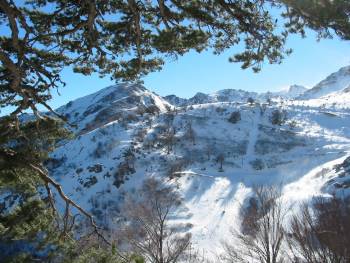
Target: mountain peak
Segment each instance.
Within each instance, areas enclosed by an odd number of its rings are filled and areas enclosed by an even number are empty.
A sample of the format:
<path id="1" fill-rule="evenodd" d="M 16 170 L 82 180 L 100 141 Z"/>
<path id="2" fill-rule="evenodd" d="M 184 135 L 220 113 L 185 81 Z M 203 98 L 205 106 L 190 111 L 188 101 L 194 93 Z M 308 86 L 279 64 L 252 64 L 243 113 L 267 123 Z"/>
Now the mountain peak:
<path id="1" fill-rule="evenodd" d="M 332 93 L 341 91 L 349 87 L 350 83 L 350 66 L 345 66 L 347 67 L 343 67 L 336 72 L 331 74 L 312 88 L 304 93 L 300 98 L 303 99 L 316 99 L 328 95 Z"/>
<path id="2" fill-rule="evenodd" d="M 161 97 L 150 91 L 140 84 L 123 83 L 110 86 L 94 93 L 70 102 L 58 109 L 57 111 L 64 114 L 71 123 L 79 123 L 79 127 L 84 127 L 80 132 L 86 132 L 106 124 L 120 119 L 122 114 L 132 114 L 140 107 L 147 108 L 151 106 L 157 107 L 158 111 L 165 111 L 170 104 Z"/>
<path id="3" fill-rule="evenodd" d="M 288 90 L 288 92 L 292 93 L 293 92 L 298 92 L 302 93 L 306 91 L 307 89 L 307 88 L 301 85 L 293 84 L 295 85 L 291 85 Z"/>
<path id="4" fill-rule="evenodd" d="M 297 85 L 295 84 L 293 85 L 292 85 L 287 88 L 277 92 L 271 92 L 269 95 L 273 97 L 278 96 L 276 97 L 281 97 L 287 99 L 293 99 L 298 97 L 308 90 L 307 88 L 301 85 Z"/>

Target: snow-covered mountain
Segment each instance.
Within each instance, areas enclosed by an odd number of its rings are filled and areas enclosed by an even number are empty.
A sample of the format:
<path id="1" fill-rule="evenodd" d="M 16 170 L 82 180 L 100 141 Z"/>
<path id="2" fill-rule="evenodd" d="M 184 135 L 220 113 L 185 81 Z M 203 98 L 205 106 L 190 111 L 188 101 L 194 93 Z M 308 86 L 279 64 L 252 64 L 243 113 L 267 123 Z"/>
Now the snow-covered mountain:
<path id="1" fill-rule="evenodd" d="M 318 83 L 317 85 L 300 96 L 300 99 L 316 99 L 332 94 L 332 93 L 341 91 L 349 87 L 350 87 L 350 66 L 347 66 L 342 68 L 338 71 L 330 75 L 325 79 Z"/>
<path id="2" fill-rule="evenodd" d="M 164 112 L 170 104 L 157 95 L 149 91 L 143 86 L 136 84 L 123 84 L 110 86 L 97 92 L 70 102 L 56 110 L 58 112 L 66 117 L 70 123 L 76 125 L 79 132 L 88 132 L 96 128 L 99 128 L 106 124 L 125 118 L 130 114 L 140 108 Z"/>
<path id="3" fill-rule="evenodd" d="M 119 215 L 126 193 L 135 193 L 145 178 L 154 176 L 177 187 L 184 199 L 185 209 L 173 220 L 190 225 L 195 248 L 206 253 L 208 259 L 222 250 L 221 241 L 229 237 L 229 229 L 239 227 L 241 206 L 251 195 L 253 186 L 259 184 L 278 185 L 282 187 L 282 193 L 288 205 L 300 201 L 309 201 L 313 196 L 324 195 L 334 192 L 350 194 L 350 93 L 348 89 L 337 91 L 337 96 L 298 100 L 290 100 L 282 98 L 294 98 L 304 91 L 303 87 L 293 86 L 287 91 L 272 95 L 273 100 L 268 103 L 261 99 L 270 97 L 271 93 L 260 94 L 238 90 L 223 90 L 210 95 L 200 93 L 188 100 L 172 96 L 163 98 L 139 85 L 122 84 L 109 87 L 93 94 L 73 101 L 57 109 L 60 113 L 66 115 L 71 123 L 76 124 L 76 138 L 67 142 L 52 153 L 48 167 L 70 197 L 92 213 L 101 224 L 111 227 Z M 324 90 L 336 91 L 330 87 L 346 86 L 346 77 L 329 78 L 317 85 Z M 233 122 L 230 114 L 240 112 L 240 118 Z M 277 124 L 273 120 L 277 111 L 282 117 Z M 173 131 L 173 140 L 166 140 L 169 130 Z M 246 103 L 249 97 L 255 98 L 256 103 Z M 347 70 L 343 69 L 335 74 L 344 76 Z M 219 155 L 224 166 L 220 170 Z M 126 153 L 132 152 L 131 162 Z M 174 106 L 192 105 L 192 107 L 176 107 Z"/>
<path id="4" fill-rule="evenodd" d="M 276 92 L 266 92 L 262 93 L 250 92 L 239 89 L 240 90 L 232 89 L 228 89 L 220 90 L 211 94 L 207 94 L 199 92 L 189 99 L 181 98 L 175 95 L 168 95 L 163 98 L 173 105 L 178 106 L 186 106 L 191 105 L 208 103 L 225 102 L 246 102 L 250 98 L 256 100 L 265 101 L 268 99 L 277 98 L 290 99 L 294 99 L 298 97 L 304 93 L 308 89 L 304 87 L 299 85 L 293 85 L 286 89 Z"/>
<path id="5" fill-rule="evenodd" d="M 241 102 L 245 101 L 249 98 L 263 102 L 269 99 L 279 98 L 284 99 L 311 100 L 322 99 L 325 101 L 343 102 L 335 97 L 344 96 L 347 104 L 347 98 L 350 88 L 350 66 L 346 66 L 333 73 L 313 87 L 309 89 L 301 85 L 293 85 L 283 90 L 275 92 L 266 92 L 262 93 L 250 92 L 239 89 L 228 89 L 220 90 L 211 94 L 198 93 L 190 99 L 181 98 L 175 95 L 169 95 L 164 97 L 164 99 L 174 106 L 185 106 L 199 104 L 219 102 Z"/>
<path id="6" fill-rule="evenodd" d="M 303 94 L 308 90 L 306 87 L 299 85 L 291 85 L 289 88 L 276 92 L 271 93 L 271 96 L 274 97 L 280 97 L 286 99 L 293 99 L 297 98 Z"/>

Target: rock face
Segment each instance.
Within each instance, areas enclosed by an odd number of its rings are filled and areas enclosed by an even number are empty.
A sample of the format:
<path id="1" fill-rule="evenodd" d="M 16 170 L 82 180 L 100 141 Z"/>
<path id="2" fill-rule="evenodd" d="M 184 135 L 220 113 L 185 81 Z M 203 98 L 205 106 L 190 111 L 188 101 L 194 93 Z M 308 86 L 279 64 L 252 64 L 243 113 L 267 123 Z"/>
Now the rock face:
<path id="1" fill-rule="evenodd" d="M 309 201 L 314 196 L 335 192 L 350 193 L 349 183 L 350 121 L 350 97 L 345 89 L 331 100 L 327 97 L 315 99 L 293 99 L 305 90 L 300 86 L 293 86 L 283 93 L 268 93 L 260 94 L 238 90 L 223 90 L 210 95 L 199 93 L 191 99 L 181 99 L 175 96 L 163 98 L 139 85 L 123 84 L 105 88 L 98 92 L 71 102 L 57 110 L 77 126 L 73 131 L 77 134 L 76 138 L 64 144 L 51 154 L 51 158 L 47 165 L 56 180 L 62 184 L 64 191 L 84 208 L 91 211 L 107 227 L 113 227 L 113 223 L 122 213 L 121 208 L 127 193 L 136 195 L 143 180 L 149 177 L 158 177 L 165 183 L 173 185 L 182 194 L 187 210 L 178 218 L 173 218 L 181 223 L 192 225 L 193 244 L 198 249 L 215 253 L 220 250 L 222 240 L 228 237 L 230 226 L 240 225 L 240 206 L 251 198 L 252 188 L 256 184 L 280 185 L 286 205 L 301 201 Z M 343 85 L 349 69 L 343 69 L 318 85 L 320 90 L 330 90 L 327 85 L 334 87 Z M 283 113 L 283 121 L 273 122 L 276 112 Z M 252 103 L 247 103 L 248 98 L 254 99 Z M 317 94 L 306 90 L 305 94 Z"/>

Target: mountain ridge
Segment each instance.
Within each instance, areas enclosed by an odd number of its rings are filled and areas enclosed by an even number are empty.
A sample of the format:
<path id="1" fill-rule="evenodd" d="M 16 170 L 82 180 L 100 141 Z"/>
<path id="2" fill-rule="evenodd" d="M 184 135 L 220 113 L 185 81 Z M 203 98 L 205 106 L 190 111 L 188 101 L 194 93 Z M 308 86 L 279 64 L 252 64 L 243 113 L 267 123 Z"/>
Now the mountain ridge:
<path id="1" fill-rule="evenodd" d="M 175 95 L 169 95 L 162 97 L 168 102 L 175 106 L 187 106 L 191 105 L 208 103 L 223 102 L 241 102 L 246 101 L 250 98 L 255 100 L 259 100 L 265 102 L 269 99 L 277 98 L 290 99 L 294 99 L 298 97 L 304 93 L 308 89 L 303 86 L 299 85 L 292 85 L 288 88 L 280 91 L 274 92 L 264 92 L 260 93 L 247 91 L 240 89 L 227 89 L 219 90 L 215 92 L 209 94 L 198 92 L 192 97 L 187 99 L 185 98 L 181 98 Z"/>
<path id="2" fill-rule="evenodd" d="M 324 96 L 330 95 L 330 94 L 335 92 L 339 92 L 349 87 L 350 83 L 350 66 L 346 66 L 339 69 L 338 71 L 331 74 L 317 84 L 312 88 L 307 91 L 298 98 L 301 99 L 318 99 Z"/>
<path id="3" fill-rule="evenodd" d="M 191 105 L 175 107 L 158 95 L 139 85 L 123 84 L 119 86 L 112 86 L 61 107 L 57 110 L 78 126 L 73 132 L 78 136 L 72 140 L 68 141 L 51 154 L 47 166 L 56 180 L 61 183 L 68 196 L 94 215 L 97 221 L 107 229 L 113 228 L 116 220 L 124 218 L 121 209 L 126 193 L 136 193 L 145 178 L 155 177 L 178 190 L 184 200 L 185 209 L 173 220 L 191 226 L 194 248 L 206 251 L 208 259 L 221 252 L 221 240 L 229 238 L 230 227 L 240 225 L 240 207 L 251 195 L 253 185 L 279 185 L 287 205 L 297 202 L 311 202 L 314 196 L 327 196 L 333 192 L 350 194 L 350 174 L 349 165 L 350 143 L 350 130 L 347 125 L 350 121 L 350 103 L 334 104 L 334 100 L 327 102 L 327 97 L 307 100 L 285 99 L 280 96 L 262 98 L 256 95 L 254 102 L 247 102 L 248 98 L 257 93 L 225 90 L 210 96 L 199 94 Z M 335 99 L 344 101 L 345 88 Z M 293 92 L 302 88 L 294 87 Z M 127 157 L 131 152 L 133 157 Z"/>

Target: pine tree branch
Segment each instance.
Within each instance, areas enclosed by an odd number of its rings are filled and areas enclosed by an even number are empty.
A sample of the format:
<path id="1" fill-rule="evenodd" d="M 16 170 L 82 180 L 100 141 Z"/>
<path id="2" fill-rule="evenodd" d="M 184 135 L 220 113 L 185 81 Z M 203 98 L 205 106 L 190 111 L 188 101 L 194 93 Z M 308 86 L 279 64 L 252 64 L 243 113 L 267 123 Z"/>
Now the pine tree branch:
<path id="1" fill-rule="evenodd" d="M 93 228 L 95 232 L 106 244 L 111 245 L 112 245 L 110 241 L 109 241 L 100 233 L 99 228 L 96 223 L 91 214 L 84 209 L 68 197 L 63 191 L 61 185 L 54 180 L 50 177 L 47 174 L 43 169 L 36 165 L 29 163 L 29 167 L 38 173 L 40 177 L 45 183 L 50 185 L 54 187 L 57 191 L 59 195 L 65 202 L 67 206 L 71 205 L 76 208 L 79 212 L 89 219 L 90 223 L 90 224 Z"/>

